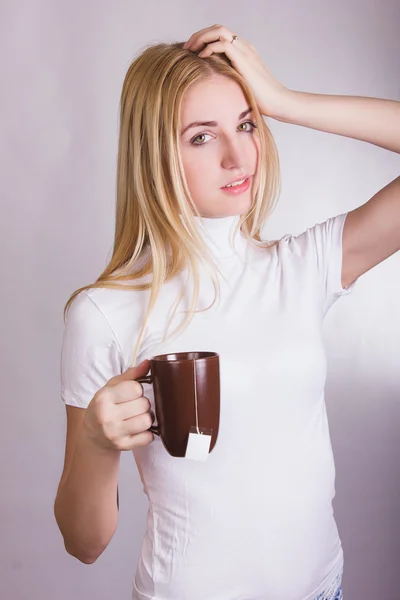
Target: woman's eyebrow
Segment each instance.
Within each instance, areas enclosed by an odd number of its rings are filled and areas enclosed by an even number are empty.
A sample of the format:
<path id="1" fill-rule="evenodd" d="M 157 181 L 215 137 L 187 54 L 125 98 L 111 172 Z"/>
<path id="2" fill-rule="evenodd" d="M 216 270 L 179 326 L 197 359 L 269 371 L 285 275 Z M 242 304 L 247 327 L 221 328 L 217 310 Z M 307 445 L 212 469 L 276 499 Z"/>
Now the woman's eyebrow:
<path id="1" fill-rule="evenodd" d="M 183 135 L 188 129 L 201 126 L 212 127 L 217 127 L 218 123 L 215 121 L 195 121 L 190 124 L 182 131 L 181 135 Z M 241 120 L 251 112 L 253 108 L 249 107 L 239 115 L 238 120 Z"/>

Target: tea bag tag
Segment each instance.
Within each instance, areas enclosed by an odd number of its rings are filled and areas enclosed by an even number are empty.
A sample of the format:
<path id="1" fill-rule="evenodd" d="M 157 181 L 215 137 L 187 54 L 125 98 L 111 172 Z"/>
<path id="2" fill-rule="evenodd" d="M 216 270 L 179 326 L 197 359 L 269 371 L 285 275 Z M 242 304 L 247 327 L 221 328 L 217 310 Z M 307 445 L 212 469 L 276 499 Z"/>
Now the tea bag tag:
<path id="1" fill-rule="evenodd" d="M 208 456 L 211 442 L 212 433 L 212 429 L 202 428 L 196 426 L 190 427 L 190 429 L 186 451 L 185 458 L 205 462 Z"/>

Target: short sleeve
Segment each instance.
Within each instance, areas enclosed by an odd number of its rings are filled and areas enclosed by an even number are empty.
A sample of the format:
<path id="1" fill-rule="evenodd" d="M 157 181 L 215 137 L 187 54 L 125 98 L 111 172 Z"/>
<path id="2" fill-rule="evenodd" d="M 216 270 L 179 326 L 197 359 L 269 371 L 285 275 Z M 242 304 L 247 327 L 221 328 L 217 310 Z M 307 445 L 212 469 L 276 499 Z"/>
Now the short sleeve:
<path id="1" fill-rule="evenodd" d="M 123 372 L 123 363 L 122 354 L 117 341 L 105 317 L 97 306 L 87 293 L 83 291 L 74 299 L 68 311 L 64 329 L 61 354 L 61 397 L 66 404 L 77 407 L 86 408 L 96 392 L 106 384 L 109 379 Z"/>
<path id="2" fill-rule="evenodd" d="M 322 296 L 323 306 L 324 315 L 338 298 L 350 293 L 353 289 L 355 282 L 345 288 L 342 287 L 341 279 L 342 277 L 342 242 L 344 225 L 348 212 L 329 219 L 308 229 L 303 233 L 288 240 L 295 252 L 307 260 L 307 269 L 315 269 Z"/>

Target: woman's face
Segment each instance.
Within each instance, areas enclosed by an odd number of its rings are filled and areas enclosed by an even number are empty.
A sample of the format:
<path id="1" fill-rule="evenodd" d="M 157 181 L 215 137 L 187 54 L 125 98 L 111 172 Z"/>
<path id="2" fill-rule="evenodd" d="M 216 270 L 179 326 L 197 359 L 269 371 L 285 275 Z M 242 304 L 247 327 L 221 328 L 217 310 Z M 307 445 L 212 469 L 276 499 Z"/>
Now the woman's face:
<path id="1" fill-rule="evenodd" d="M 253 198 L 254 182 L 257 166 L 259 143 L 257 130 L 253 124 L 253 116 L 241 87 L 234 81 L 223 76 L 217 75 L 211 78 L 197 82 L 188 89 L 183 98 L 181 113 L 181 131 L 180 146 L 185 174 L 191 195 L 201 215 L 205 217 L 221 217 L 244 214 L 250 209 Z M 225 188 L 226 185 L 246 178 L 244 185 Z"/>

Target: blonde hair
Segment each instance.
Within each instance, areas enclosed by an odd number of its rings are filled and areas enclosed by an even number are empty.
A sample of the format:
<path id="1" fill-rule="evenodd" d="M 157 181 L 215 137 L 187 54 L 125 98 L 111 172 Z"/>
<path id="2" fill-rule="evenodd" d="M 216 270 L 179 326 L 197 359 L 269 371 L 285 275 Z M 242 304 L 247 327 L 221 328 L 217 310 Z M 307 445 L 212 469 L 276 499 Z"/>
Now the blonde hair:
<path id="1" fill-rule="evenodd" d="M 196 311 L 199 293 L 198 261 L 210 269 L 217 296 L 218 285 L 212 258 L 196 226 L 195 216 L 200 216 L 189 192 L 179 151 L 180 125 L 180 109 L 183 95 L 192 84 L 215 75 L 221 75 L 236 81 L 242 89 L 253 111 L 259 139 L 258 186 L 249 212 L 241 216 L 238 224 L 245 238 L 261 243 L 260 230 L 275 205 L 280 185 L 280 174 L 278 153 L 271 133 L 259 111 L 253 95 L 244 78 L 234 69 L 225 55 L 220 54 L 204 59 L 184 48 L 182 43 L 154 45 L 143 51 L 130 65 L 123 83 L 120 106 L 120 122 L 116 190 L 116 221 L 112 256 L 106 268 L 95 283 L 80 288 L 71 295 L 64 309 L 64 319 L 74 298 L 83 291 L 93 288 L 113 288 L 127 290 L 150 290 L 148 306 L 134 349 L 132 364 L 136 361 L 148 321 L 157 299 L 162 285 L 186 269 L 193 282 L 193 296 L 185 319 L 177 331 L 185 329 Z M 184 289 L 174 305 L 174 313 L 184 295 Z"/>

